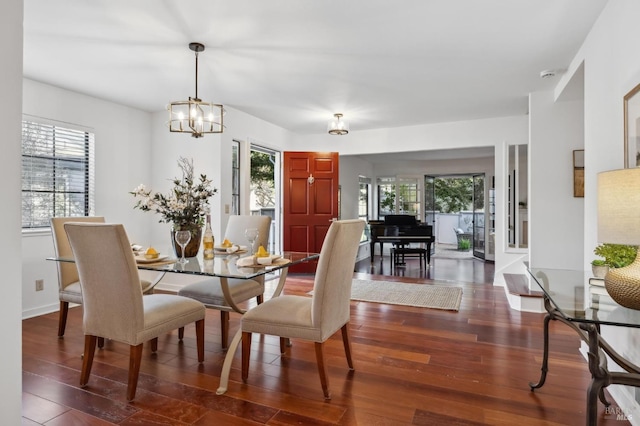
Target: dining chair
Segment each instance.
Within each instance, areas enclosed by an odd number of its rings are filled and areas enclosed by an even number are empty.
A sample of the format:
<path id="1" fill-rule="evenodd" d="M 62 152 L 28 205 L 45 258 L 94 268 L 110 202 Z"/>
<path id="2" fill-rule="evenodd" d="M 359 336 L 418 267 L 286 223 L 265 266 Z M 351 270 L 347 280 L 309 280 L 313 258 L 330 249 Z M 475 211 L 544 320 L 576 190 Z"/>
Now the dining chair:
<path id="1" fill-rule="evenodd" d="M 242 380 L 247 383 L 252 333 L 280 336 L 280 352 L 285 353 L 286 339 L 295 338 L 313 341 L 315 345 L 315 351 L 320 380 L 325 399 L 331 399 L 327 369 L 324 359 L 324 342 L 341 328 L 344 347 L 349 368 L 354 369 L 348 333 L 348 325 L 350 318 L 350 306 L 351 288 L 357 252 L 365 223 L 361 220 L 344 220 L 333 222 L 329 228 L 322 246 L 315 276 L 312 296 L 286 295 L 273 298 L 247 311 L 241 319 L 242 341 Z"/>
<path id="2" fill-rule="evenodd" d="M 58 337 L 62 338 L 65 332 L 69 303 L 82 304 L 82 294 L 76 265 L 71 262 L 56 262 L 57 266 L 60 304 L 59 317 Z M 54 244 L 55 256 L 59 258 L 72 257 L 72 251 L 64 229 L 64 224 L 69 222 L 88 223 L 104 223 L 106 218 L 99 216 L 91 217 L 59 217 L 51 218 L 50 222 Z M 154 280 L 140 280 L 140 282 L 143 293 L 152 293 L 155 286 L 165 274 L 158 274 Z"/>
<path id="3" fill-rule="evenodd" d="M 195 300 L 171 294 L 155 294 L 143 295 L 135 259 L 125 230 L 122 224 L 78 223 L 66 223 L 64 227 L 71 246 L 77 267 L 83 298 L 83 328 L 85 336 L 83 361 L 80 380 L 80 387 L 86 387 L 90 375 L 98 336 L 130 345 L 128 385 L 126 397 L 129 402 L 135 397 L 142 355 L 143 343 L 150 340 L 153 353 L 157 350 L 157 339 L 159 335 L 195 322 L 197 343 L 197 358 L 200 363 L 204 358 L 204 327 L 205 309 L 203 304 Z"/>
<path id="4" fill-rule="evenodd" d="M 208 308 L 220 310 L 221 330 L 221 343 L 223 348 L 228 348 L 229 324 L 229 312 L 234 310 L 226 301 L 219 278 L 212 278 L 186 285 L 178 291 L 178 295 L 193 298 L 203 303 Z M 248 243 L 244 233 L 246 228 L 258 228 L 258 236 L 255 247 L 263 246 L 268 249 L 271 221 L 270 216 L 244 215 L 232 215 L 229 219 L 225 232 L 224 238 L 237 245 L 244 245 Z M 260 276 L 250 280 L 240 279 L 227 279 L 230 296 L 236 304 L 249 300 L 256 296 L 258 304 L 262 303 L 264 291 L 264 276 Z M 181 330 L 178 335 L 183 335 Z"/>

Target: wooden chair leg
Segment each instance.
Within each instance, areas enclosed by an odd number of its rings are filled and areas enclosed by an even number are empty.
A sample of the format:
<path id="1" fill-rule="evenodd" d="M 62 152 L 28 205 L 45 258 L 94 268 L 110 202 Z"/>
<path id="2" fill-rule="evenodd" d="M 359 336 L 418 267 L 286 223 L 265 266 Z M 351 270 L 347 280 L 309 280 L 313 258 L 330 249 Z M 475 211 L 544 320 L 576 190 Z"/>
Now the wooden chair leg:
<path id="1" fill-rule="evenodd" d="M 84 388 L 87 384 L 90 376 L 95 350 L 97 337 L 90 335 L 85 335 L 84 351 L 83 356 L 83 363 L 81 372 L 80 383 L 80 387 Z"/>
<path id="2" fill-rule="evenodd" d="M 329 380 L 326 366 L 324 362 L 324 347 L 323 343 L 319 342 L 315 342 L 315 348 L 318 370 L 320 376 L 320 380 L 325 399 L 327 400 L 331 399 L 331 395 L 329 389 Z"/>
<path id="3" fill-rule="evenodd" d="M 59 320 L 58 337 L 61 338 L 64 336 L 65 331 L 66 327 L 67 315 L 68 315 L 69 303 L 64 301 L 60 301 Z"/>
<path id="4" fill-rule="evenodd" d="M 343 343 L 348 364 L 349 368 L 354 371 L 354 366 L 352 358 L 352 353 L 349 336 L 348 331 L 348 323 L 342 327 L 342 333 Z"/>
<path id="5" fill-rule="evenodd" d="M 229 312 L 227 311 L 220 311 L 221 317 L 220 315 L 221 323 L 221 342 L 223 350 L 228 348 L 229 325 Z"/>
<path id="6" fill-rule="evenodd" d="M 264 300 L 264 296 L 261 294 L 256 297 L 257 304 L 262 304 Z"/>
<path id="7" fill-rule="evenodd" d="M 97 344 L 98 348 L 102 349 L 103 348 L 105 343 L 105 339 L 102 337 L 98 337 L 97 340 Z"/>
<path id="8" fill-rule="evenodd" d="M 158 344 L 158 337 L 151 339 L 150 343 L 151 347 L 151 351 L 153 352 L 157 352 Z"/>
<path id="9" fill-rule="evenodd" d="M 131 401 L 134 399 L 136 391 L 140 367 L 142 355 L 143 343 L 135 346 L 130 346 L 130 352 L 129 373 L 128 378 L 127 397 L 127 401 Z"/>
<path id="10" fill-rule="evenodd" d="M 282 337 L 281 336 L 279 340 L 280 342 L 280 353 L 283 354 L 285 353 L 287 344 L 288 343 L 287 340 L 289 339 Z"/>
<path id="11" fill-rule="evenodd" d="M 251 342 L 252 334 L 247 332 L 242 332 L 242 362 L 241 366 L 242 374 L 242 379 L 245 384 L 248 378 L 248 371 L 249 367 L 250 355 Z"/>
<path id="12" fill-rule="evenodd" d="M 182 341 L 184 337 L 184 327 L 180 327 L 178 330 L 178 336 L 180 341 Z"/>
<path id="13" fill-rule="evenodd" d="M 203 318 L 202 320 L 198 320 L 195 324 L 196 328 L 197 348 L 198 362 L 201 363 L 204 361 L 204 333 L 205 323 Z"/>

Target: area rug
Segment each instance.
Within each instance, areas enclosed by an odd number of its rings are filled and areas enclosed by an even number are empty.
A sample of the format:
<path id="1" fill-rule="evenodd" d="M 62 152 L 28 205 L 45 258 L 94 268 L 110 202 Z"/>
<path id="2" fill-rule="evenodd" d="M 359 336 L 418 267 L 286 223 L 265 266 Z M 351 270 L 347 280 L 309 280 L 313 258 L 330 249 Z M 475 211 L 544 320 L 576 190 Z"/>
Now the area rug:
<path id="1" fill-rule="evenodd" d="M 381 281 L 353 279 L 351 300 L 390 304 L 403 305 L 445 310 L 458 311 L 461 303 L 462 293 L 462 288 L 458 287 L 450 287 L 427 284 L 410 284 L 386 281 Z"/>

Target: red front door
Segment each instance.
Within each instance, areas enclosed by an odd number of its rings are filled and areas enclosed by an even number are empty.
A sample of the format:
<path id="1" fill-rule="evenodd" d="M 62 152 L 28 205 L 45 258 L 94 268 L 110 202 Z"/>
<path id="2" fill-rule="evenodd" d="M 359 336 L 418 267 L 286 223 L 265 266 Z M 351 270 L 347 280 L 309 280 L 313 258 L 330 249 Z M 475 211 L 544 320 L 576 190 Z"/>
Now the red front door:
<path id="1" fill-rule="evenodd" d="M 338 208 L 339 158 L 337 152 L 322 153 L 316 152 L 285 152 L 283 168 L 284 172 L 283 187 L 283 228 L 284 250 L 288 251 L 309 252 L 319 253 L 325 236 L 332 221 L 338 218 Z M 315 272 L 315 264 L 308 263 L 292 269 L 292 272 Z"/>

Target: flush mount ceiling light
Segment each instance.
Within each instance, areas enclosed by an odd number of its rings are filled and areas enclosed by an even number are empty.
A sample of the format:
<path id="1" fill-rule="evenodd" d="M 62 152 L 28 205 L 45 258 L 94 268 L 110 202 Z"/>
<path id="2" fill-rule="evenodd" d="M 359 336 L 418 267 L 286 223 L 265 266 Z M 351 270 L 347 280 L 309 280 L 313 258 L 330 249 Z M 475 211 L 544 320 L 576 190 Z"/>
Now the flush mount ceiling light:
<path id="1" fill-rule="evenodd" d="M 193 42 L 189 44 L 189 48 L 195 52 L 195 98 L 189 97 L 188 101 L 179 101 L 171 102 L 167 107 L 169 114 L 169 120 L 168 124 L 170 132 L 187 133 L 191 133 L 192 137 L 198 138 L 208 133 L 222 133 L 224 128 L 223 121 L 224 110 L 223 105 L 205 102 L 198 98 L 198 54 L 206 49 L 203 44 Z"/>
<path id="2" fill-rule="evenodd" d="M 335 113 L 333 119 L 329 120 L 328 125 L 328 133 L 334 135 L 344 135 L 349 133 L 349 123 L 341 119 L 344 115 L 340 113 Z"/>

